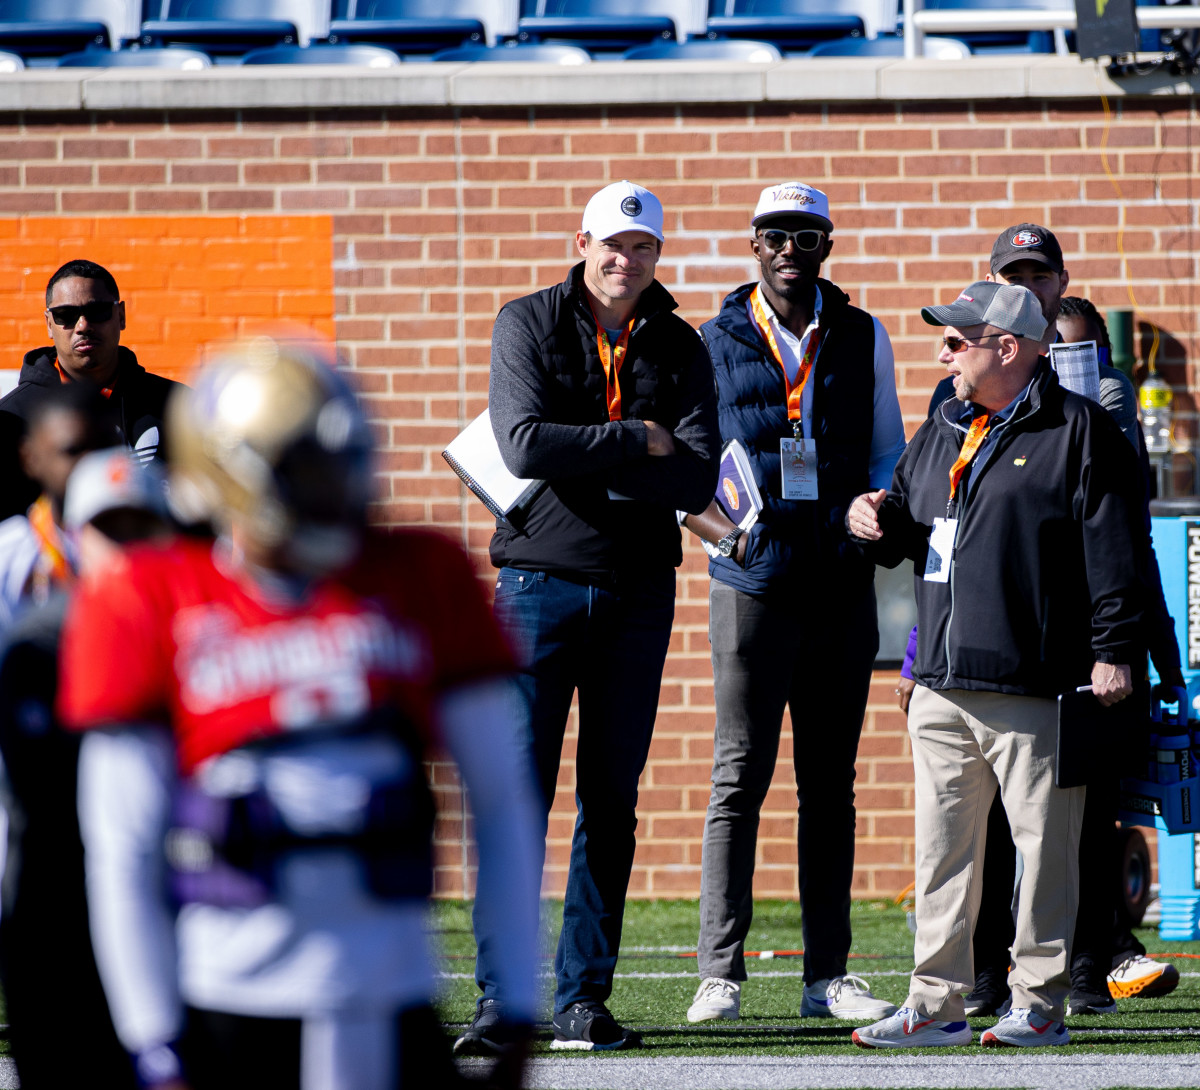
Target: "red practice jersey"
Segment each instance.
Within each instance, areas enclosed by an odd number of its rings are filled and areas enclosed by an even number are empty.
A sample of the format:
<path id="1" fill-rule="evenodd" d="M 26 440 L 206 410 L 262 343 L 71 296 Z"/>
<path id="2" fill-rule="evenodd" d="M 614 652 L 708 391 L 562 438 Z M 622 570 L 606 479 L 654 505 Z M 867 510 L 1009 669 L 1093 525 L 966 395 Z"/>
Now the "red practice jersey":
<path id="1" fill-rule="evenodd" d="M 359 562 L 341 577 L 317 583 L 303 603 L 277 601 L 222 562 L 222 553 L 209 542 L 180 539 L 165 546 L 140 546 L 123 555 L 122 569 L 84 582 L 71 606 L 62 641 L 59 710 L 63 722 L 74 729 L 159 722 L 172 724 L 184 774 L 208 757 L 285 732 L 355 723 L 370 713 L 392 707 L 430 739 L 433 698 L 453 686 L 512 671 L 512 658 L 466 557 L 458 547 L 433 533 L 369 533 Z"/>

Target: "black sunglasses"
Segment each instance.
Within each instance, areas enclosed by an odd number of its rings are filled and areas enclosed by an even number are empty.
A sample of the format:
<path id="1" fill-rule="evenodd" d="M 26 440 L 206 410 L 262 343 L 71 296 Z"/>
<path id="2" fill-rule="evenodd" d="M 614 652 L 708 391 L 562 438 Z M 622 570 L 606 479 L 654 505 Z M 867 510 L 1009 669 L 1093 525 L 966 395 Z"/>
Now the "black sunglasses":
<path id="1" fill-rule="evenodd" d="M 759 236 L 765 245 L 772 251 L 779 252 L 785 248 L 789 240 L 793 241 L 796 248 L 801 251 L 812 251 L 817 250 L 827 236 L 825 232 L 815 229 L 804 229 L 796 231 L 791 231 L 776 228 L 760 230 Z"/>
<path id="2" fill-rule="evenodd" d="M 86 318 L 90 325 L 108 321 L 112 318 L 116 302 L 110 301 L 94 301 L 80 306 L 64 305 L 47 308 L 55 324 L 65 328 L 75 328 L 81 316 Z"/>

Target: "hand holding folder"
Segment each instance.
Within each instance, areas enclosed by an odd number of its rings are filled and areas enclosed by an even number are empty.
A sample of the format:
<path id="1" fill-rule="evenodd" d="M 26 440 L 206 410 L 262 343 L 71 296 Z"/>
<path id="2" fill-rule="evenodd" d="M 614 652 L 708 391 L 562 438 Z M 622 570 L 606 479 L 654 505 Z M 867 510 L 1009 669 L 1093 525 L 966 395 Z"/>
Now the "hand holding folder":
<path id="1" fill-rule="evenodd" d="M 491 426 L 489 414 L 486 409 L 441 452 L 443 457 L 463 482 L 498 519 L 507 519 L 514 512 L 528 505 L 541 489 L 545 482 L 537 479 L 521 479 L 512 474 L 504 464 Z"/>
<path id="2" fill-rule="evenodd" d="M 1058 696 L 1058 729 L 1055 762 L 1055 786 L 1062 788 L 1112 781 L 1129 774 L 1131 764 L 1145 747 L 1149 716 L 1148 685 L 1137 682 L 1131 695 L 1109 707 L 1102 706 L 1088 685 Z"/>

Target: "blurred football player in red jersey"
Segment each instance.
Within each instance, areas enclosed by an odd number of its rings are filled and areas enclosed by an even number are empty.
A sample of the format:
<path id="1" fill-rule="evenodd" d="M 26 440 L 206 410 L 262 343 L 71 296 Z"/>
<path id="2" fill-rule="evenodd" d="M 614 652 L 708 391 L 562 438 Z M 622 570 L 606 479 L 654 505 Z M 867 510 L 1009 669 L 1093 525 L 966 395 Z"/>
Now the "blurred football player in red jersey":
<path id="1" fill-rule="evenodd" d="M 171 403 L 173 501 L 206 510 L 220 531 L 217 541 L 185 539 L 129 551 L 100 576 L 85 578 L 66 622 L 60 704 L 64 722 L 86 732 L 80 754 L 80 803 L 94 946 L 116 1028 L 147 1087 L 345 1090 L 451 1087 L 458 1082 L 431 1005 L 436 979 L 425 930 L 432 877 L 432 803 L 421 760 L 433 745 L 445 747 L 457 762 L 472 801 L 479 852 L 478 896 L 498 915 L 512 1018 L 528 1026 L 534 1018 L 538 880 L 537 823 L 531 778 L 517 745 L 508 653 L 465 555 L 448 541 L 423 531 L 380 533 L 365 529 L 370 477 L 366 423 L 349 389 L 315 348 L 264 339 L 243 344 L 206 366 Z M 493 1084 L 518 1085 L 520 1049 L 500 1059 Z"/>

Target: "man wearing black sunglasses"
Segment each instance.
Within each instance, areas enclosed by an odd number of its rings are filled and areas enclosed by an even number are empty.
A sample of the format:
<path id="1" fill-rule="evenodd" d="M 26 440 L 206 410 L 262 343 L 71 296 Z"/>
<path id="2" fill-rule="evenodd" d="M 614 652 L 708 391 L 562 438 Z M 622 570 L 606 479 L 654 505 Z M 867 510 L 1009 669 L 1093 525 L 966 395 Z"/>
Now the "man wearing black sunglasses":
<path id="1" fill-rule="evenodd" d="M 799 886 L 805 954 L 800 1016 L 868 1020 L 884 1017 L 896 1008 L 872 996 L 865 981 L 847 973 L 855 832 L 854 767 L 878 635 L 871 564 L 847 554 L 835 532 L 851 499 L 868 485 L 884 488 L 905 445 L 890 342 L 882 325 L 818 272 L 834 246 L 827 195 L 801 182 L 786 182 L 763 190 L 752 220 L 751 248 L 759 279 L 734 291 L 702 332 L 713 360 L 722 441 L 738 440 L 745 449 L 765 507 L 745 533 L 716 502 L 683 523 L 710 546 L 710 633 L 716 705 L 713 782 L 703 843 L 698 990 L 687 1015 L 691 1022 L 738 1018 L 745 972 L 744 945 L 751 919 L 754 863 L 760 809 L 774 773 L 785 706 L 790 708 L 799 809 L 798 834 Z"/>
<path id="2" fill-rule="evenodd" d="M 166 400 L 176 383 L 146 371 L 137 361 L 135 354 L 120 343 L 125 324 L 125 308 L 114 277 L 107 269 L 89 260 L 72 260 L 58 269 L 47 282 L 45 319 L 52 345 L 32 350 L 25 355 L 17 388 L 0 400 L 0 461 L 8 472 L 0 473 L 0 517 L 23 512 L 38 494 L 37 486 L 15 468 L 17 443 L 33 406 L 64 384 L 86 382 L 98 388 L 112 409 L 123 441 L 146 463 L 158 456 L 163 442 L 162 422 Z"/>

